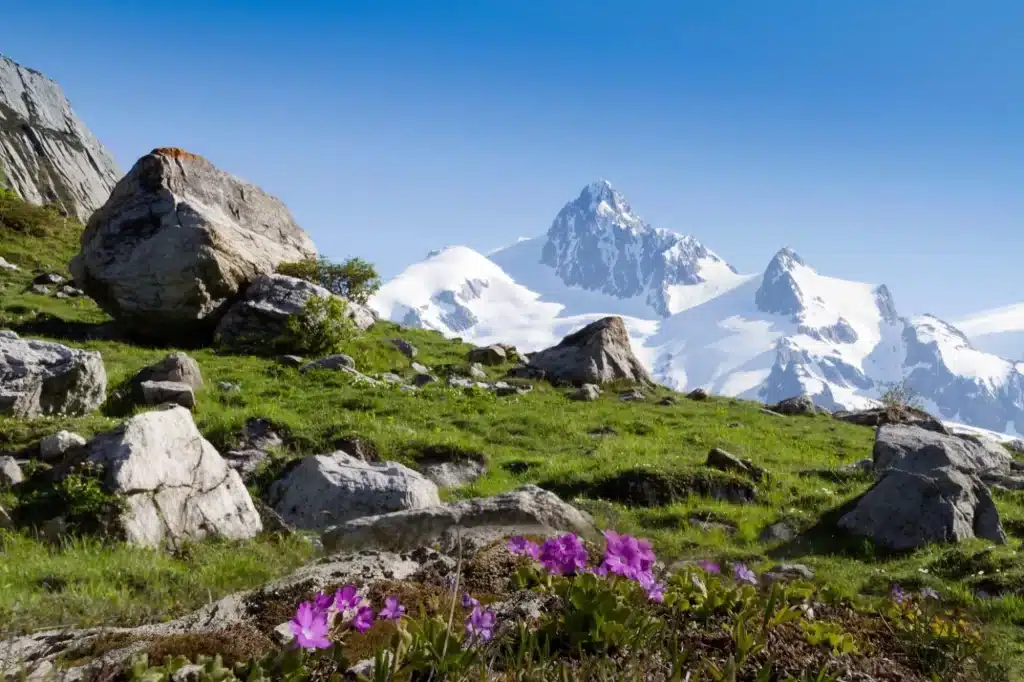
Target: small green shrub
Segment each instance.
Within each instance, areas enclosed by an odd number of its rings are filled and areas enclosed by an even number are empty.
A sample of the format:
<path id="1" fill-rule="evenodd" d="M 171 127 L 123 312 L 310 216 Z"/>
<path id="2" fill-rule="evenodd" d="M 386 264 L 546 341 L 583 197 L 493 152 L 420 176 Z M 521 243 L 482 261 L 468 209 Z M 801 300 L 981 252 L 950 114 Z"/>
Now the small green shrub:
<path id="1" fill-rule="evenodd" d="M 103 485 L 103 469 L 97 465 L 85 462 L 57 481 L 52 481 L 50 471 L 35 471 L 25 485 L 25 490 L 19 495 L 13 510 L 17 524 L 25 526 L 36 525 L 57 517 L 64 517 L 69 535 L 88 535 L 97 534 L 109 537 L 117 537 L 117 521 L 124 509 L 124 503 L 122 499 L 106 491 Z"/>
<path id="2" fill-rule="evenodd" d="M 361 258 L 351 258 L 340 264 L 336 264 L 322 256 L 318 259 L 311 258 L 296 262 L 283 263 L 276 269 L 279 274 L 300 278 L 322 286 L 332 292 L 356 303 L 363 304 L 379 289 L 381 281 L 373 265 Z"/>
<path id="3" fill-rule="evenodd" d="M 304 355 L 322 356 L 338 352 L 342 344 L 351 339 L 355 331 L 354 325 L 346 315 L 345 302 L 337 297 L 324 298 L 312 297 L 305 305 L 301 312 L 288 319 L 286 330 L 278 342 L 279 349 L 283 352 L 296 353 Z"/>

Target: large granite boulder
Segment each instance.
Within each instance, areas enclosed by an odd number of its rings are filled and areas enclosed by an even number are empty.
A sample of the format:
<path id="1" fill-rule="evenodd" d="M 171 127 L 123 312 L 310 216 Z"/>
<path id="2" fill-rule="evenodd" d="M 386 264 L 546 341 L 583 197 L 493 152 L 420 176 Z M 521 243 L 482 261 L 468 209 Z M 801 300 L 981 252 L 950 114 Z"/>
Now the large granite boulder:
<path id="1" fill-rule="evenodd" d="M 440 504 L 437 486 L 420 473 L 394 462 L 370 463 L 360 460 L 341 451 L 329 454 L 304 457 L 273 484 L 269 491 L 269 502 L 288 524 L 305 529 L 321 529 L 356 518 L 430 506 Z"/>
<path id="2" fill-rule="evenodd" d="M 107 381 L 105 369 L 99 352 L 73 349 L 57 343 L 19 338 L 14 332 L 2 331 L 0 335 L 0 415 L 27 418 L 50 415 L 85 415 L 97 409 L 105 400 Z"/>
<path id="3" fill-rule="evenodd" d="M 625 323 L 621 317 L 611 316 L 600 319 L 565 337 L 558 345 L 533 354 L 529 361 L 529 366 L 543 371 L 546 377 L 555 382 L 566 382 L 576 384 L 600 384 L 616 380 L 623 380 L 653 384 L 650 375 L 633 353 Z"/>
<path id="4" fill-rule="evenodd" d="M 188 410 L 177 405 L 136 415 L 112 431 L 97 436 L 85 446 L 84 460 L 103 466 L 105 490 L 124 497 L 126 504 L 119 524 L 128 543 L 152 547 L 177 544 L 212 536 L 233 539 L 246 539 L 256 536 L 262 529 L 259 515 L 240 477 L 199 432 Z"/>
<path id="5" fill-rule="evenodd" d="M 892 424 L 880 427 L 877 431 L 873 452 L 874 471 L 883 472 L 887 469 L 898 469 L 911 472 L 927 474 L 936 468 L 949 467 L 968 474 L 977 474 L 988 471 L 1005 471 L 1009 469 L 1012 458 L 1008 452 L 996 443 L 968 437 L 945 435 L 922 427 Z"/>
<path id="6" fill-rule="evenodd" d="M 81 238 L 81 250 L 69 264 L 76 283 L 107 312 L 135 335 L 166 341 L 205 339 L 228 306 L 253 277 L 273 272 L 280 263 L 317 256 L 312 239 L 298 226 L 283 203 L 259 189 L 220 170 L 201 157 L 176 149 L 157 149 L 138 160 L 133 168 L 116 184 L 107 202 L 92 215 Z"/>
<path id="7" fill-rule="evenodd" d="M 897 551 L 910 550 L 932 543 L 946 543 L 981 537 L 1003 545 L 1006 539 L 997 510 L 987 487 L 977 476 L 965 473 L 953 467 L 942 467 L 923 473 L 891 469 L 887 470 L 871 489 L 860 498 L 853 509 L 840 518 L 838 526 L 856 534 L 872 538 L 877 544 Z"/>
<path id="8" fill-rule="evenodd" d="M 333 295 L 325 288 L 302 279 L 278 274 L 270 274 L 256 277 L 245 291 L 244 297 L 230 307 L 215 329 L 215 342 L 233 350 L 264 353 L 272 353 L 278 350 L 277 341 L 286 331 L 289 318 L 301 312 L 308 301 L 315 297 L 326 299 Z M 367 308 L 352 301 L 345 301 L 345 313 L 358 329 L 366 329 L 376 321 L 376 316 Z"/>
<path id="9" fill-rule="evenodd" d="M 597 540 L 600 536 L 589 515 L 564 502 L 555 494 L 532 485 L 528 485 L 508 493 L 486 498 L 477 498 L 405 511 L 354 519 L 325 531 L 321 538 L 326 551 L 333 552 L 373 549 L 403 552 L 440 541 L 443 550 L 449 551 L 456 549 L 459 541 L 469 538 L 476 544 L 511 535 L 549 536 L 561 532 L 573 532 L 587 539 Z"/>

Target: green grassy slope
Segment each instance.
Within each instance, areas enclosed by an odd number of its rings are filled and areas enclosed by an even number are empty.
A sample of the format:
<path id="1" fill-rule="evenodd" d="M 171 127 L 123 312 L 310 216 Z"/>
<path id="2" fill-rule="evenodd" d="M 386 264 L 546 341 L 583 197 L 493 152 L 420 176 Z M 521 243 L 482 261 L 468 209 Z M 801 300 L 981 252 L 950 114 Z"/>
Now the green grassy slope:
<path id="1" fill-rule="evenodd" d="M 1024 572 L 1017 553 L 1024 534 L 1024 492 L 995 492 L 1010 544 L 988 552 L 982 543 L 932 548 L 894 557 L 834 531 L 836 511 L 870 486 L 870 477 L 840 472 L 842 466 L 870 456 L 874 431 L 823 417 L 784 418 L 763 413 L 759 405 L 725 398 L 660 405 L 661 389 L 641 403 L 621 403 L 612 389 L 594 403 L 570 402 L 563 392 L 541 383 L 526 396 L 497 398 L 493 394 L 431 385 L 416 393 L 355 385 L 345 373 L 299 373 L 269 359 L 220 355 L 205 349 L 189 352 L 200 363 L 206 384 L 197 396 L 196 421 L 203 434 L 221 450 L 236 444 L 246 418 L 267 418 L 283 429 L 289 443 L 260 481 L 270 481 L 275 467 L 291 457 L 329 452 L 345 437 L 357 436 L 373 443 L 382 457 L 412 464 L 421 453 L 439 448 L 484 455 L 489 473 L 470 486 L 444 493 L 450 498 L 492 494 L 529 482 L 551 488 L 593 512 L 600 523 L 651 538 L 662 558 L 744 559 L 763 569 L 783 559 L 807 564 L 840 595 L 883 597 L 895 581 L 909 587 L 933 586 L 953 603 L 971 607 L 1003 641 L 1008 655 L 1019 656 L 1024 640 Z M 227 592 L 259 584 L 308 558 L 309 549 L 300 542 L 263 538 L 244 544 L 210 543 L 176 556 L 82 541 L 52 551 L 26 536 L 8 537 L 0 561 L 0 632 L 55 625 L 140 622 L 173 616 Z M 48 319 L 78 325 L 97 325 L 109 319 L 88 299 L 60 300 L 26 291 L 36 268 L 65 271 L 82 228 L 48 212 L 0 196 L 0 256 L 22 267 L 22 272 L 0 271 L 0 327 L 19 329 L 23 335 L 55 340 L 102 352 L 112 394 L 139 369 L 165 355 L 169 349 L 139 347 L 118 342 L 68 340 L 58 324 L 41 336 L 31 324 Z M 419 347 L 418 361 L 436 369 L 464 365 L 469 346 L 432 333 L 381 322 L 345 347 L 361 371 L 410 373 L 409 361 L 389 344 L 398 335 Z M 124 415 L 113 399 L 93 416 L 25 421 L 0 418 L 0 451 L 16 451 L 63 427 L 87 436 L 115 425 Z M 687 492 L 736 481 L 702 465 L 712 446 L 749 459 L 771 472 L 752 503 L 733 503 Z M 782 519 L 803 533 L 797 542 L 768 544 L 758 539 L 764 527 Z M 658 506 L 637 506 L 637 490 L 657 497 Z M 216 385 L 223 380 L 241 385 L 241 393 L 223 393 Z M 495 379 L 508 368 L 489 368 Z M 979 589 L 995 596 L 978 598 Z"/>

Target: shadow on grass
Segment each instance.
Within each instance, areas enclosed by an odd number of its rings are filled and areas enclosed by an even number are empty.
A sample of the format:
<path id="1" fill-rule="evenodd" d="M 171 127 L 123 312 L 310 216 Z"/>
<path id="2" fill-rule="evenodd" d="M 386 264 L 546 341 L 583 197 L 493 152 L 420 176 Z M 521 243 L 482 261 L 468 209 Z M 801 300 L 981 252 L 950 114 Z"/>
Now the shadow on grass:
<path id="1" fill-rule="evenodd" d="M 756 497 L 756 488 L 749 482 L 718 472 L 661 472 L 642 469 L 631 469 L 591 481 L 556 479 L 543 481 L 537 484 L 567 499 L 583 496 L 616 502 L 629 506 L 651 507 L 663 506 L 688 498 L 693 495 L 739 503 L 753 502 Z"/>

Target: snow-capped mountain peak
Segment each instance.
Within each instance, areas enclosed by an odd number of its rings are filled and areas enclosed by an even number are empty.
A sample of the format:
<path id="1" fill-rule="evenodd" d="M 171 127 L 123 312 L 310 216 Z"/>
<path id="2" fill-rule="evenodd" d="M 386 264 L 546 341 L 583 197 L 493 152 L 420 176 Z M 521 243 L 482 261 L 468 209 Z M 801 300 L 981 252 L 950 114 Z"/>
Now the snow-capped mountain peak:
<path id="1" fill-rule="evenodd" d="M 764 273 L 761 285 L 755 295 L 755 303 L 761 312 L 796 316 L 804 309 L 804 293 L 797 280 L 797 272 L 801 267 L 812 271 L 799 256 L 787 246 L 774 255 Z"/>

